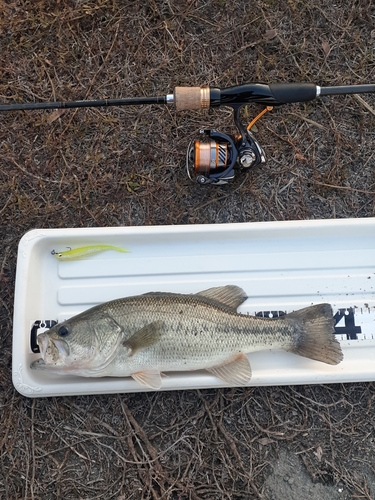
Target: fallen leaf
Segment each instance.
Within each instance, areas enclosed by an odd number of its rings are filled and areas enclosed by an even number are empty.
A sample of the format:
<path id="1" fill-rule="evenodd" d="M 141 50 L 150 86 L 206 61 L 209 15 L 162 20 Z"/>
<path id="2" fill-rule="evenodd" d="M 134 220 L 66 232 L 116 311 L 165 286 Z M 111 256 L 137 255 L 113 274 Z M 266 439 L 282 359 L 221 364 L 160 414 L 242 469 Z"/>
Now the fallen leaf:
<path id="1" fill-rule="evenodd" d="M 295 156 L 296 159 L 302 161 L 307 161 L 307 159 L 300 153 L 296 153 Z"/>
<path id="2" fill-rule="evenodd" d="M 264 438 L 262 438 L 258 440 L 259 444 L 264 445 L 271 444 L 269 443 L 273 443 L 276 441 L 267 437 Z"/>
<path id="3" fill-rule="evenodd" d="M 59 109 L 55 110 L 48 116 L 47 121 L 50 124 L 54 122 L 57 119 L 64 114 L 66 110 L 62 109 Z"/>
<path id="4" fill-rule="evenodd" d="M 323 41 L 321 45 L 325 55 L 327 57 L 329 56 L 331 49 L 331 48 L 328 42 L 324 41 Z"/>
<path id="5" fill-rule="evenodd" d="M 268 29 L 270 30 L 266 30 L 265 35 L 266 40 L 270 40 L 277 36 L 277 30 L 275 29 Z"/>
<path id="6" fill-rule="evenodd" d="M 316 450 L 315 452 L 314 450 L 314 454 L 317 458 L 319 462 L 321 461 L 323 453 L 323 451 L 320 445 L 319 445 Z"/>

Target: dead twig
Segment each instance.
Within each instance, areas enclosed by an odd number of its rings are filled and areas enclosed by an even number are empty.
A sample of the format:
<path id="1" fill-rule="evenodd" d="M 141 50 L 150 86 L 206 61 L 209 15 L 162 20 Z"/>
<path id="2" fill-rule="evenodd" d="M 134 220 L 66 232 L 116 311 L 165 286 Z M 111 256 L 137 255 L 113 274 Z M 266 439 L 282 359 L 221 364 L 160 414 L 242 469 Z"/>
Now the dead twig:
<path id="1" fill-rule="evenodd" d="M 353 94 L 353 97 L 364 107 L 373 115 L 375 116 L 375 112 L 374 108 L 367 103 L 361 96 L 357 94 Z"/>

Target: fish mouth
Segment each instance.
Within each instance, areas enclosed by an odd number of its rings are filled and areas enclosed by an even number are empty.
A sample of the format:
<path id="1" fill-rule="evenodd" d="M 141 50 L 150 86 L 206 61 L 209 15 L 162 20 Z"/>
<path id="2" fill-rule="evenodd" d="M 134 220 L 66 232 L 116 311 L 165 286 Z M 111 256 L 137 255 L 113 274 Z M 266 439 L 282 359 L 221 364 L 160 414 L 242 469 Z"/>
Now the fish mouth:
<path id="1" fill-rule="evenodd" d="M 52 372 L 60 373 L 64 373 L 64 372 L 60 366 L 56 366 L 55 364 L 47 364 L 41 357 L 30 364 L 30 368 L 33 370 L 42 370 Z"/>
<path id="2" fill-rule="evenodd" d="M 39 347 L 40 352 L 42 359 L 43 360 L 44 360 L 47 350 L 49 342 L 49 338 L 45 333 L 41 333 L 43 334 L 38 335 L 37 339 L 37 343 Z"/>
<path id="3" fill-rule="evenodd" d="M 34 370 L 44 370 L 49 368 L 49 367 L 44 361 L 41 357 L 30 364 L 30 368 Z"/>
<path id="4" fill-rule="evenodd" d="M 69 349 L 68 345 L 64 340 L 58 339 L 51 339 L 47 333 L 43 333 L 38 336 L 37 341 L 40 351 L 41 357 L 39 365 L 42 366 L 42 361 L 47 366 L 50 362 L 55 363 L 65 357 L 69 355 Z"/>

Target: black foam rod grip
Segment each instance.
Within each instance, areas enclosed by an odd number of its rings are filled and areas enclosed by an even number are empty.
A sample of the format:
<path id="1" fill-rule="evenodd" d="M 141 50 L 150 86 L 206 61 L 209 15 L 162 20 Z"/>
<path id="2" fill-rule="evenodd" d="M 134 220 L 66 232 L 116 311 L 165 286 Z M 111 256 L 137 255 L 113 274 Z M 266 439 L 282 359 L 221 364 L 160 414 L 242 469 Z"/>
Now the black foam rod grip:
<path id="1" fill-rule="evenodd" d="M 277 83 L 269 85 L 270 90 L 275 99 L 279 104 L 290 103 L 303 102 L 312 100 L 317 97 L 317 85 L 310 83 Z"/>
<path id="2" fill-rule="evenodd" d="M 277 83 L 268 85 L 259 83 L 251 83 L 222 89 L 210 88 L 210 107 L 221 106 L 239 106 L 252 103 L 262 104 L 268 106 L 272 106 L 281 105 L 287 103 L 293 103 L 307 101 L 317 98 L 317 85 L 310 83 Z"/>

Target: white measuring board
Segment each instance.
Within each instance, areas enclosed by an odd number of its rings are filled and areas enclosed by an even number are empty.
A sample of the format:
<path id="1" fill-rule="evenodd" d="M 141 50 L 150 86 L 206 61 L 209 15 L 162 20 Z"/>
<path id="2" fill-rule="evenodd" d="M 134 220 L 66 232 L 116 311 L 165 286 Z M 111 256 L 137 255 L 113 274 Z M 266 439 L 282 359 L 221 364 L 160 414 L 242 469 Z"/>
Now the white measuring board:
<path id="1" fill-rule="evenodd" d="M 134 392 L 147 390 L 131 378 L 87 378 L 57 375 L 30 369 L 30 363 L 41 356 L 35 352 L 35 337 L 57 321 L 62 321 L 95 305 L 113 299 L 155 291 L 182 293 L 195 293 L 210 287 L 234 284 L 244 288 L 248 298 L 237 312 L 263 316 L 283 314 L 314 304 L 327 302 L 332 305 L 336 322 L 336 335 L 343 349 L 344 359 L 338 366 L 330 366 L 282 351 L 270 350 L 248 354 L 253 374 L 249 386 L 367 381 L 375 380 L 375 218 L 204 225 L 33 230 L 25 234 L 19 244 L 16 278 L 13 342 L 13 383 L 19 392 L 29 397 Z M 224 383 L 206 371 L 169 373 L 163 379 L 162 390 L 226 387 Z M 80 260 L 60 262 L 50 252 L 98 244 L 107 244 L 129 248 L 130 253 L 105 252 Z"/>

